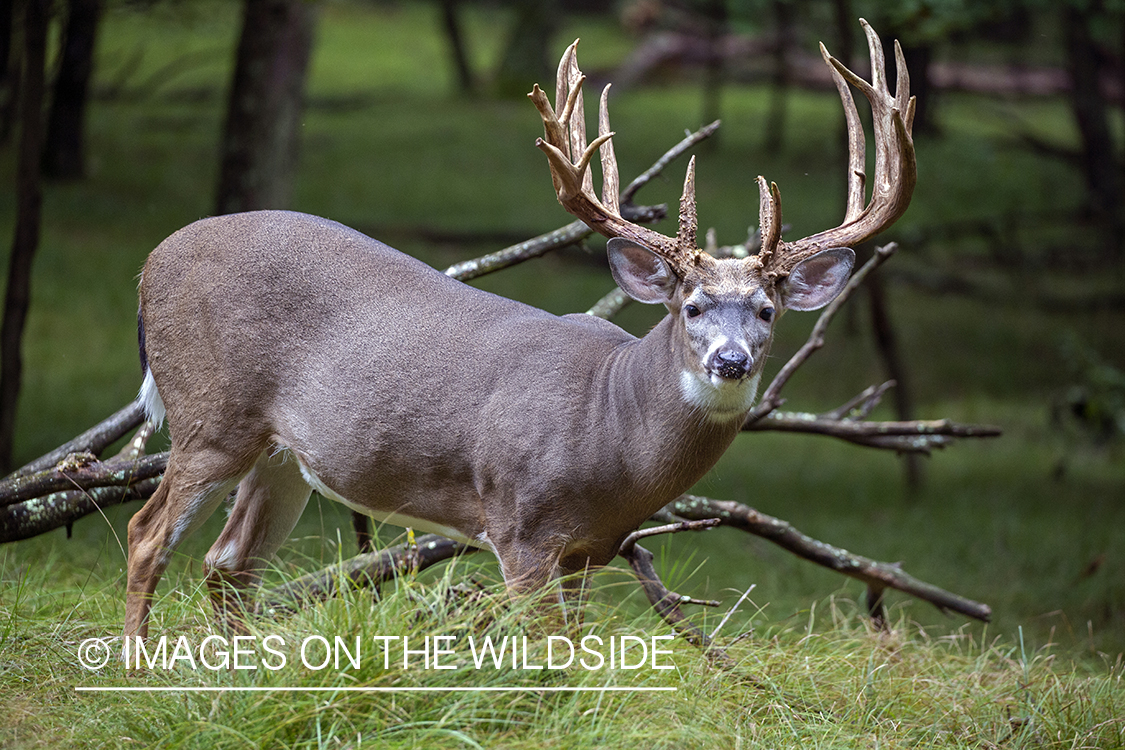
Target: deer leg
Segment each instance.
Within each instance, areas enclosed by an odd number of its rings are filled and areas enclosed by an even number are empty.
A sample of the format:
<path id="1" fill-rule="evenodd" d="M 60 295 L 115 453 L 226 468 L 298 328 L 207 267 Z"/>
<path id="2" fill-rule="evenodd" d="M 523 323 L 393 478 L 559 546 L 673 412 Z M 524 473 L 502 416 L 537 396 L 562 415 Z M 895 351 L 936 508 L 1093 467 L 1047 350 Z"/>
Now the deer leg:
<path id="1" fill-rule="evenodd" d="M 300 465 L 290 452 L 272 447 L 262 452 L 250 473 L 243 478 L 226 524 L 204 559 L 207 584 L 217 620 L 230 631 L 245 632 L 245 617 L 253 588 L 257 587 L 262 571 L 289 536 L 303 511 L 313 490 L 300 472 Z"/>
<path id="2" fill-rule="evenodd" d="M 143 507 L 130 520 L 128 531 L 129 544 L 126 611 L 124 634 L 128 637 L 136 636 L 147 637 L 147 620 L 156 587 L 178 544 L 207 519 L 235 485 L 248 467 L 236 458 L 212 451 L 187 452 L 173 449 L 165 475 L 158 489 Z"/>
<path id="3" fill-rule="evenodd" d="M 589 588 L 591 568 L 591 562 L 589 556 L 582 554 L 574 554 L 563 558 L 560 562 L 559 569 L 561 589 L 560 602 L 566 622 L 570 625 L 575 627 L 581 623 L 581 614 L 589 597 Z"/>
<path id="4" fill-rule="evenodd" d="M 579 621 L 578 612 L 585 598 L 584 588 L 586 556 L 570 565 L 571 559 L 561 560 L 562 550 L 512 544 L 496 550 L 509 595 L 514 601 L 531 597 L 531 605 L 528 611 L 533 627 L 544 634 L 556 634 L 570 629 Z"/>
<path id="5" fill-rule="evenodd" d="M 253 468 L 241 481 L 231 514 L 222 532 L 205 557 L 204 568 L 216 618 L 228 629 L 244 632 L 248 599 L 252 590 L 258 583 L 261 572 L 292 531 L 305 507 L 312 490 L 303 477 L 298 463 L 290 452 L 277 450 L 272 446 L 259 456 Z"/>

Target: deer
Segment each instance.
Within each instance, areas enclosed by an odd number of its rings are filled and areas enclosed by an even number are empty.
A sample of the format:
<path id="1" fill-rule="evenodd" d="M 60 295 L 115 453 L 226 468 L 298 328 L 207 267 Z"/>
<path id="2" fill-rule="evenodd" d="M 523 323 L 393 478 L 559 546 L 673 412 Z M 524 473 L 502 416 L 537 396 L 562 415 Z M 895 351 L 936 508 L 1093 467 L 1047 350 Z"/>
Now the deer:
<path id="1" fill-rule="evenodd" d="M 848 199 L 844 219 L 838 227 L 794 241 L 782 240 L 779 188 L 758 176 L 761 248 L 748 258 L 714 257 L 696 246 L 695 158 L 688 165 L 674 238 L 622 219 L 608 113 L 608 87 L 601 93 L 598 137 L 587 144 L 575 41 L 560 61 L 554 108 L 537 84 L 529 95 L 543 120 L 544 136 L 535 143 L 547 157 L 558 202 L 606 238 L 611 275 L 624 292 L 639 302 L 664 305 L 668 314 L 641 338 L 588 314 L 559 316 L 473 288 L 340 223 L 289 211 L 260 211 L 204 218 L 172 234 L 149 255 L 140 277 L 138 323 L 143 382 L 138 397 L 152 422 L 167 421 L 172 447 L 160 487 L 129 522 L 125 636 L 146 638 L 155 588 L 177 547 L 236 489 L 226 525 L 205 556 L 203 570 L 217 618 L 235 628 L 244 620 L 262 571 L 293 529 L 313 491 L 384 522 L 445 535 L 494 552 L 508 593 L 519 597 L 610 563 L 624 538 L 701 478 L 732 444 L 754 402 L 776 323 L 784 310 L 816 310 L 835 298 L 850 276 L 856 245 L 885 230 L 906 211 L 916 180 L 908 74 L 896 41 L 896 93 L 889 93 L 881 44 L 869 25 L 861 20 L 871 50 L 872 82 L 863 80 L 820 47 L 842 98 L 849 135 Z M 871 199 L 866 201 L 865 137 L 848 84 L 858 88 L 871 104 L 876 155 Z M 595 152 L 601 157 L 603 193 L 596 197 L 589 167 Z"/>

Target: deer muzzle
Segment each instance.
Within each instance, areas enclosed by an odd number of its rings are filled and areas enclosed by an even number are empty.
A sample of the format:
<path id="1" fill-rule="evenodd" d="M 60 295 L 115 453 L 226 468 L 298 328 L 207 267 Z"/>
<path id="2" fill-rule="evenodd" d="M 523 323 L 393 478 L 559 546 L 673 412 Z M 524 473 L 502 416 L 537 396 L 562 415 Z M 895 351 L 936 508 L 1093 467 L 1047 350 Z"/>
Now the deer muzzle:
<path id="1" fill-rule="evenodd" d="M 707 363 L 708 369 L 711 373 L 716 374 L 725 379 L 734 380 L 739 380 L 749 375 L 752 368 L 752 359 L 749 354 L 739 348 L 725 347 L 714 352 Z"/>

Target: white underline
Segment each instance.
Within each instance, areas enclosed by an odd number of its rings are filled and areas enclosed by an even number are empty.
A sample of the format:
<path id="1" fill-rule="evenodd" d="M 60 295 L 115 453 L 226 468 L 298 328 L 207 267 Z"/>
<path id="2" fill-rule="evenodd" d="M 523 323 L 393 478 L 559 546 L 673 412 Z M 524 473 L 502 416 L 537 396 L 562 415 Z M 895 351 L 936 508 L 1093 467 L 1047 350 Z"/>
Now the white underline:
<path id="1" fill-rule="evenodd" d="M 210 692 L 214 693 L 231 692 L 379 692 L 391 693 L 402 692 L 604 692 L 676 692 L 678 687 L 548 687 L 516 686 L 486 687 L 252 687 L 170 687 L 166 686 L 152 687 L 111 687 L 77 686 L 73 688 L 78 692 Z"/>

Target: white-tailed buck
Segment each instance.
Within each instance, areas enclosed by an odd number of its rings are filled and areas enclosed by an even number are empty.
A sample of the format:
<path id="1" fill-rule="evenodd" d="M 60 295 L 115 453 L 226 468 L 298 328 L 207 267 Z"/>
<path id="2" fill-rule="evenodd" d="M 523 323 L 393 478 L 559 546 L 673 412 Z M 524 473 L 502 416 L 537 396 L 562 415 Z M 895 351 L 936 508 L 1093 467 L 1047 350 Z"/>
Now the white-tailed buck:
<path id="1" fill-rule="evenodd" d="M 812 310 L 827 304 L 845 284 L 854 261 L 851 247 L 882 231 L 905 211 L 916 180 L 908 80 L 898 45 L 896 94 L 889 94 L 879 39 L 864 22 L 873 61 L 872 85 L 858 78 L 821 48 L 842 96 L 850 135 L 849 196 L 841 226 L 794 242 L 782 241 L 779 191 L 759 176 L 761 251 L 746 259 L 717 259 L 697 249 L 693 165 L 689 166 L 674 239 L 626 221 L 619 215 L 617 174 L 603 93 L 599 137 L 587 146 L 574 45 L 562 57 L 554 110 L 537 85 L 530 96 L 543 118 L 546 136 L 536 144 L 547 154 L 560 203 L 609 240 L 608 254 L 615 281 L 636 301 L 665 304 L 669 314 L 642 339 L 587 315 L 558 316 L 472 288 L 343 225 L 298 213 L 266 211 L 216 217 L 197 222 L 168 237 L 148 258 L 140 287 L 141 341 L 145 375 L 140 397 L 153 420 L 166 415 L 173 445 L 161 487 L 130 522 L 126 635 L 144 635 L 153 593 L 174 549 L 238 486 L 233 510 L 204 563 L 220 615 L 235 616 L 233 590 L 248 586 L 290 533 L 313 490 L 379 519 L 443 534 L 494 550 L 509 590 L 526 592 L 561 575 L 610 562 L 624 537 L 703 476 L 731 444 L 751 407 L 777 319 L 784 309 Z M 872 104 L 876 153 L 872 197 L 865 206 L 864 135 L 846 81 L 861 90 Z M 600 200 L 594 195 L 588 164 L 600 149 L 605 186 Z"/>

